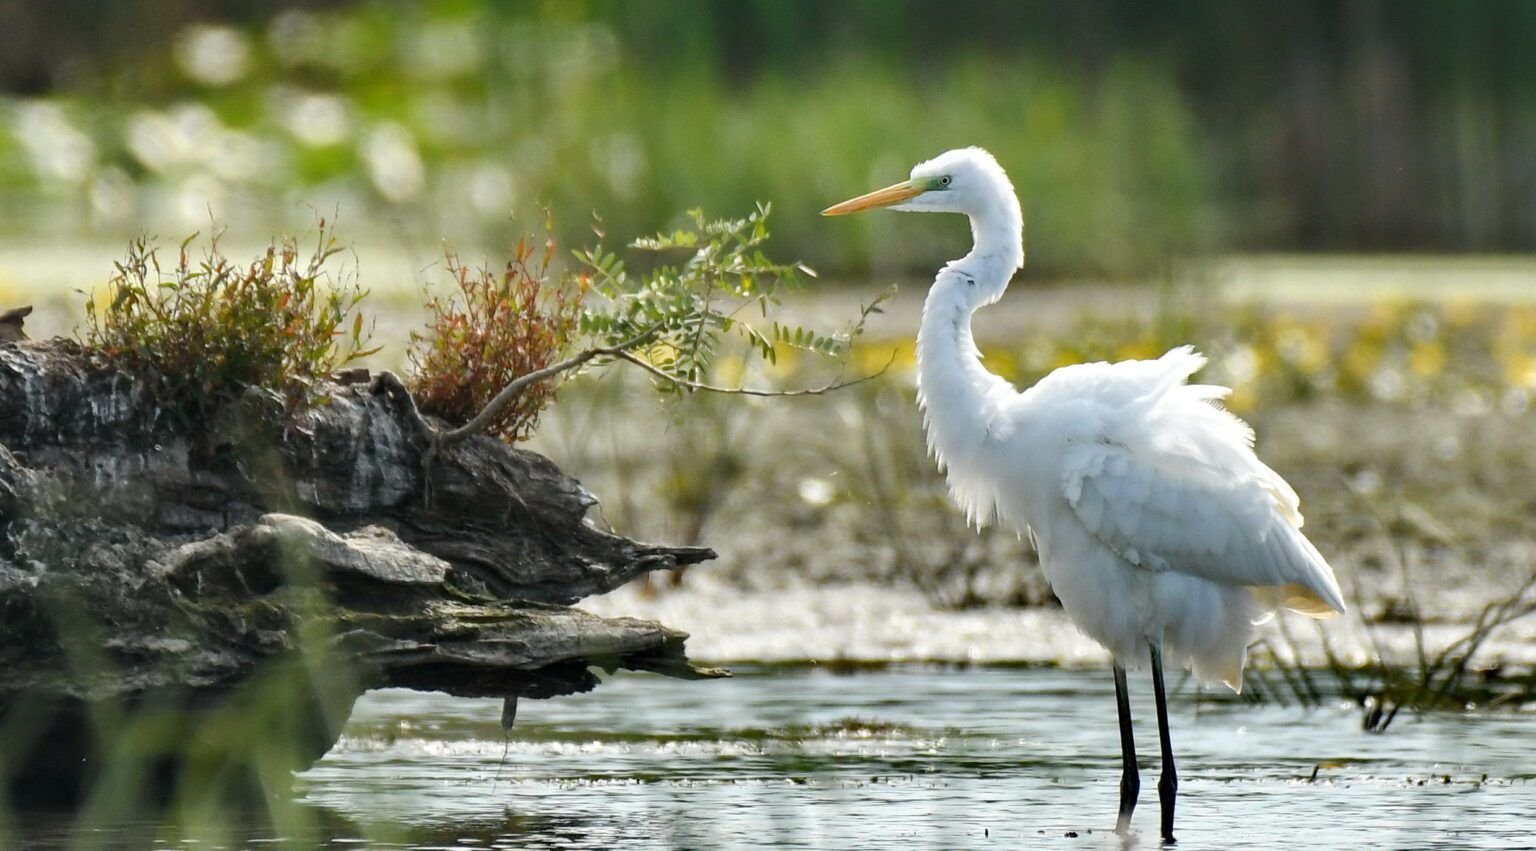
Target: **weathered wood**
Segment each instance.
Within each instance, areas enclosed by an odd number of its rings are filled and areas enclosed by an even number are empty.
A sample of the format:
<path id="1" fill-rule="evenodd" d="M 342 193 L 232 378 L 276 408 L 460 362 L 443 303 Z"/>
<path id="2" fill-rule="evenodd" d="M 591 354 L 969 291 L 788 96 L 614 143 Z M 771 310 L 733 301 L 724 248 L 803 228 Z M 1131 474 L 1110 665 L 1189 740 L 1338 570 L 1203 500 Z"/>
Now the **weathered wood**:
<path id="1" fill-rule="evenodd" d="M 23 329 L 25 318 L 32 313 L 33 309 L 30 305 L 16 308 L 0 311 L 0 342 L 12 342 L 27 339 Z"/>
<path id="2" fill-rule="evenodd" d="M 710 549 L 642 544 L 603 530 L 585 520 L 595 497 L 541 456 L 480 437 L 447 448 L 423 471 L 425 443 L 398 382 L 351 382 L 326 388 L 329 402 L 289 419 L 279 398 L 252 390 L 206 422 L 185 424 L 160 407 L 140 382 L 92 358 L 73 342 L 0 342 L 0 712 L 12 719 L 25 715 L 53 741 L 46 752 L 0 741 L 0 763 L 15 792 L 49 798 L 75 797 L 99 768 L 100 707 L 171 706 L 188 717 L 228 705 L 269 671 L 291 665 L 301 686 L 293 699 L 310 741 L 293 760 L 299 768 L 331 746 L 354 698 L 366 688 L 392 686 L 517 700 L 586 691 L 598 683 L 590 668 L 628 668 L 690 678 L 722 675 L 687 663 L 681 633 L 647 621 L 600 618 L 568 606 L 583 597 L 613 589 L 650 570 L 669 569 L 714 557 Z"/>

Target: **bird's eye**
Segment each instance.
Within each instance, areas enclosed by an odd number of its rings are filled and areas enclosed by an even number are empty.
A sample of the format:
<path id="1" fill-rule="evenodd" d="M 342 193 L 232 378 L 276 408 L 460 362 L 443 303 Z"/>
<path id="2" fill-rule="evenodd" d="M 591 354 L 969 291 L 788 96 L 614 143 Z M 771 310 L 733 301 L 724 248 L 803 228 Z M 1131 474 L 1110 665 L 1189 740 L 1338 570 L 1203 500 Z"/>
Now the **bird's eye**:
<path id="1" fill-rule="evenodd" d="M 939 186 L 949 186 L 951 182 L 951 177 L 946 175 L 947 176 L 942 176 L 939 180 Z"/>

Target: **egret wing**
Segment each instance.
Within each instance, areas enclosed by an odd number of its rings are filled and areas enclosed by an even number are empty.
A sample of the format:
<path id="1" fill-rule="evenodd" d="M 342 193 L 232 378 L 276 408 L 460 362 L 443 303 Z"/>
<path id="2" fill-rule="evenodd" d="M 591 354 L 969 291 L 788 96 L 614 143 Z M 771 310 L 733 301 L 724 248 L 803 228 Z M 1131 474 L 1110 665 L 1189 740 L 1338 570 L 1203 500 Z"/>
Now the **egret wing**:
<path id="1" fill-rule="evenodd" d="M 1327 563 L 1300 531 L 1301 520 L 1294 491 L 1245 447 L 1197 433 L 1159 445 L 1151 441 L 1123 442 L 1108 436 L 1072 443 L 1064 456 L 1063 496 L 1087 530 L 1128 562 L 1152 570 L 1172 570 L 1231 585 L 1270 586 L 1273 602 L 1308 614 L 1322 615 L 1345 608 L 1339 588 Z"/>

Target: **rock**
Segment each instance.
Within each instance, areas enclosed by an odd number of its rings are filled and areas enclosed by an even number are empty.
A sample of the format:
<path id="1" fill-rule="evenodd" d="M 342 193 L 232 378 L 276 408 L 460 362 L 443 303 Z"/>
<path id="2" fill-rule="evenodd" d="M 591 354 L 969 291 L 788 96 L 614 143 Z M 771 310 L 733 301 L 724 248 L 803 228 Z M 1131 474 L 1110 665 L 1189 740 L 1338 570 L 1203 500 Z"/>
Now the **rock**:
<path id="1" fill-rule="evenodd" d="M 683 634 L 652 622 L 600 618 L 569 606 L 583 597 L 615 588 L 651 570 L 670 569 L 714 557 L 710 549 L 642 544 L 600 529 L 585 519 L 596 498 L 543 457 L 487 438 L 470 438 L 423 464 L 425 444 L 413 407 L 396 391 L 375 393 L 378 383 L 328 386 L 329 403 L 285 421 L 280 401 L 255 390 L 194 428 L 178 425 L 137 382 L 67 340 L 0 344 L 0 731 L 0 766 L 16 799 L 78 801 L 100 777 L 120 772 L 121 738 L 149 724 L 164 735 L 139 766 L 156 798 L 187 788 L 190 741 L 204 744 L 236 716 L 246 741 L 284 744 L 261 770 L 303 768 L 333 745 L 356 697 L 369 688 L 400 687 L 503 699 L 509 724 L 518 700 L 591 690 L 598 682 L 591 668 L 644 670 L 687 679 L 723 676 L 687 662 Z"/>

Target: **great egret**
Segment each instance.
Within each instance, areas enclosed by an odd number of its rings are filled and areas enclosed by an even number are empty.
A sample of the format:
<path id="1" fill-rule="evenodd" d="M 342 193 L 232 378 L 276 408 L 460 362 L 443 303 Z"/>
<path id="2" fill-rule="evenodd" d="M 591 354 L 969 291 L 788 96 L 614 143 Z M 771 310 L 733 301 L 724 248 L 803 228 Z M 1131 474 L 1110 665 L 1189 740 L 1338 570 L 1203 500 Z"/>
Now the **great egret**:
<path id="1" fill-rule="evenodd" d="M 1150 658 L 1160 736 L 1162 773 L 1159 783 L 1162 839 L 1172 843 L 1177 778 L 1168 729 L 1163 660 L 1189 667 L 1202 682 L 1219 681 L 1240 692 L 1247 648 L 1260 625 L 1282 607 L 1318 618 L 1345 611 L 1344 601 L 1329 565 L 1302 533 L 1297 494 L 1254 454 L 1252 429 L 1219 406 L 1228 388 L 1185 383 L 1207 361 L 1190 346 L 1177 347 L 1155 360 L 1072 365 L 1058 369 L 1022 393 L 983 367 L 970 327 L 973 312 L 998 300 L 1024 259 L 1021 208 L 1007 175 L 990 154 L 976 147 L 950 151 L 912 168 L 910 179 L 827 208 L 829 217 L 885 206 L 901 211 L 967 214 L 974 242 L 971 252 L 941 268 L 926 298 L 917 344 L 918 390 L 930 450 L 946 474 L 951 495 L 978 528 L 995 518 L 1033 540 L 1045 576 L 1076 626 L 1112 653 L 1123 762 L 1117 832 L 1126 833 L 1139 789 L 1125 671 Z"/>

